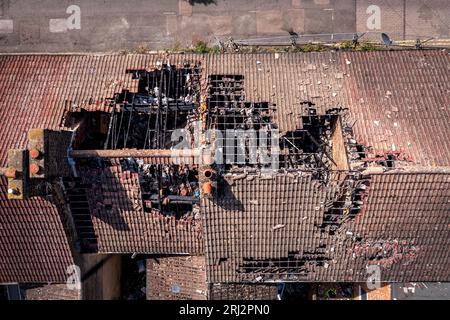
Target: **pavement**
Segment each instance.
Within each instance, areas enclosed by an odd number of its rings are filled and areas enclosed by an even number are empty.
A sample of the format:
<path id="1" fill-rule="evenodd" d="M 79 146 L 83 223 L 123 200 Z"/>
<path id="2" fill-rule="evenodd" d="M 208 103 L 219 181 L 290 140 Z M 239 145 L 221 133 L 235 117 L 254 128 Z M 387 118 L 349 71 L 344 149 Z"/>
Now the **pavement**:
<path id="1" fill-rule="evenodd" d="M 355 32 L 367 32 L 366 39 L 379 39 L 380 32 L 388 32 L 394 40 L 414 39 L 424 37 L 450 38 L 450 6 L 448 0 L 243 0 L 131 0 L 127 1 L 113 0 L 0 0 L 0 52 L 4 53 L 113 51 L 126 50 L 156 50 L 187 47 L 200 40 L 213 44 L 219 39 L 231 37 L 235 39 L 268 38 L 284 35 L 291 31 L 301 34 L 312 34 L 303 39 L 314 40 L 326 40 L 333 33 L 350 35 Z"/>

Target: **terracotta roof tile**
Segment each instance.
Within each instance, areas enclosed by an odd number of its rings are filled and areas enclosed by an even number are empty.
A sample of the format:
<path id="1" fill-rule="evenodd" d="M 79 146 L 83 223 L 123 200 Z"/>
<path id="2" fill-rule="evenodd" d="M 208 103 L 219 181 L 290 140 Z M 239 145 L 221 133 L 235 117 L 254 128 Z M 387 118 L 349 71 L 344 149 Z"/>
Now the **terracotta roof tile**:
<path id="1" fill-rule="evenodd" d="M 410 278 L 416 281 L 446 281 L 450 278 L 448 250 L 441 250 L 447 247 L 450 240 L 448 231 L 450 206 L 450 174 L 413 173 L 409 174 L 393 173 L 372 176 L 367 198 L 361 211 L 332 234 L 321 228 L 325 218 L 325 205 L 337 186 L 325 187 L 307 176 L 295 178 L 277 176 L 270 180 L 262 180 L 258 178 L 237 180 L 219 200 L 204 200 L 203 208 L 205 220 L 208 282 L 231 282 L 272 280 L 297 281 L 367 281 L 366 266 L 374 264 L 380 266 L 382 281 L 405 281 Z"/>
<path id="2" fill-rule="evenodd" d="M 207 292 L 205 256 L 175 256 L 173 257 L 160 257 L 147 260 L 147 299 L 152 300 L 205 300 L 207 297 Z"/>
<path id="3" fill-rule="evenodd" d="M 6 200 L 6 179 L 0 176 L 0 282 L 56 282 L 65 283 L 67 278 L 66 271 L 68 266 L 74 264 L 73 257 L 71 253 L 69 242 L 64 230 L 59 213 L 52 203 L 41 198 L 36 197 L 26 200 Z"/>
<path id="4" fill-rule="evenodd" d="M 214 300 L 276 300 L 278 292 L 277 284 L 265 284 L 243 283 L 222 283 L 218 284 L 209 284 L 209 299 Z"/>

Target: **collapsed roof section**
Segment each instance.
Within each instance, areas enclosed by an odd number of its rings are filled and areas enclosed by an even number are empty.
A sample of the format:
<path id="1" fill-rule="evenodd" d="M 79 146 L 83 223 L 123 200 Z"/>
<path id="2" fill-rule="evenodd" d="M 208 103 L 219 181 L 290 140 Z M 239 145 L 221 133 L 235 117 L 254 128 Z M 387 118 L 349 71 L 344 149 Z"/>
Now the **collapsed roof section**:
<path id="1" fill-rule="evenodd" d="M 198 167 L 195 161 L 192 142 L 188 141 L 190 156 L 174 158 L 170 149 L 181 141 L 172 139 L 177 130 L 186 131 L 192 136 L 199 116 L 200 84 L 201 69 L 199 64 L 177 66 L 164 63 L 152 71 L 140 70 L 128 70 L 134 79 L 138 79 L 138 92 L 124 90 L 116 94 L 110 102 L 110 113 L 99 113 L 83 110 L 68 113 L 66 120 L 70 125 L 78 127 L 72 152 L 78 177 L 67 179 L 66 190 L 74 197 L 81 197 L 84 204 L 79 207 L 71 200 L 72 211 L 75 215 L 75 223 L 83 236 L 85 250 L 105 252 L 188 253 L 203 253 L 202 219 L 199 207 L 200 192 L 198 178 Z M 91 216 L 93 223 L 85 222 Z M 91 193 L 96 196 L 86 196 Z"/>
<path id="2" fill-rule="evenodd" d="M 40 184 L 52 189 L 60 188 L 64 212 L 70 216 L 70 231 L 76 234 L 77 248 L 83 252 L 102 252 L 191 253 L 203 253 L 203 231 L 199 203 L 200 193 L 198 179 L 198 167 L 192 160 L 194 155 L 178 157 L 175 165 L 170 149 L 171 135 L 177 129 L 190 130 L 192 122 L 198 117 L 200 70 L 198 65 L 183 64 L 182 66 L 162 65 L 149 72 L 142 70 L 129 70 L 133 77 L 139 79 L 138 92 L 120 91 L 110 101 L 110 111 L 68 110 L 64 117 L 64 125 L 72 131 L 39 129 L 29 130 L 29 149 L 16 151 L 9 161 L 8 174 L 9 198 L 25 199 L 38 194 Z"/>

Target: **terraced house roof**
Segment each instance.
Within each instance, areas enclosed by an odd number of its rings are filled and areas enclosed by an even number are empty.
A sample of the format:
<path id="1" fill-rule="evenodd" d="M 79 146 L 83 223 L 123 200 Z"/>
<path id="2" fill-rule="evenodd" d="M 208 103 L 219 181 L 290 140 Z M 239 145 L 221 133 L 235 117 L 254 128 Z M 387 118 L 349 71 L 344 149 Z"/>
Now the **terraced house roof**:
<path id="1" fill-rule="evenodd" d="M 206 84 L 209 75 L 239 75 L 243 77 L 245 101 L 267 102 L 274 111 L 273 122 L 285 133 L 301 128 L 306 104 L 314 106 L 320 115 L 332 108 L 347 108 L 355 140 L 367 147 L 367 157 L 376 157 L 389 153 L 401 154 L 408 168 L 370 176 L 370 184 L 361 209 L 356 215 L 344 221 L 333 235 L 327 227 L 327 205 L 339 192 L 339 180 L 324 186 L 307 172 L 290 176 L 286 174 L 265 179 L 259 176 L 241 178 L 231 183 L 221 199 L 202 199 L 202 222 L 195 227 L 144 211 L 138 178 L 129 170 L 114 162 L 98 172 L 81 169 L 81 179 L 96 196 L 88 199 L 88 208 L 92 221 L 89 238 L 95 239 L 96 251 L 105 252 L 186 253 L 206 256 L 207 281 L 212 283 L 271 280 L 366 281 L 365 267 L 371 263 L 383 266 L 383 281 L 449 281 L 448 255 L 450 216 L 449 190 L 450 146 L 450 58 L 447 51 L 425 51 L 333 52 L 294 54 L 285 53 L 205 55 L 185 54 L 150 55 L 64 55 L 0 56 L 0 140 L 0 167 L 7 167 L 7 150 L 27 148 L 27 131 L 32 128 L 63 129 L 67 110 L 110 111 L 106 101 L 123 89 L 137 91 L 138 81 L 125 71 L 131 69 L 151 69 L 162 63 L 181 64 L 185 62 L 200 63 L 202 83 Z M 38 196 L 25 200 L 6 200 L 6 179 L 2 178 L 0 202 L 0 281 L 60 282 L 71 259 L 70 247 L 64 221 L 55 204 Z"/>

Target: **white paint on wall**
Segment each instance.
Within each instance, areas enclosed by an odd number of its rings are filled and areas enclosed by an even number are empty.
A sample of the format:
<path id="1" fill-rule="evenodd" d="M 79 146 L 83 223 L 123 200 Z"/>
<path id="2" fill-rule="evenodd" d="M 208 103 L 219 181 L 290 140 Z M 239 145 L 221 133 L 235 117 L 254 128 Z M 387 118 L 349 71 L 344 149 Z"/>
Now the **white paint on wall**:
<path id="1" fill-rule="evenodd" d="M 13 20 L 9 19 L 0 19 L 0 34 L 5 34 L 12 33 L 13 31 Z"/>

